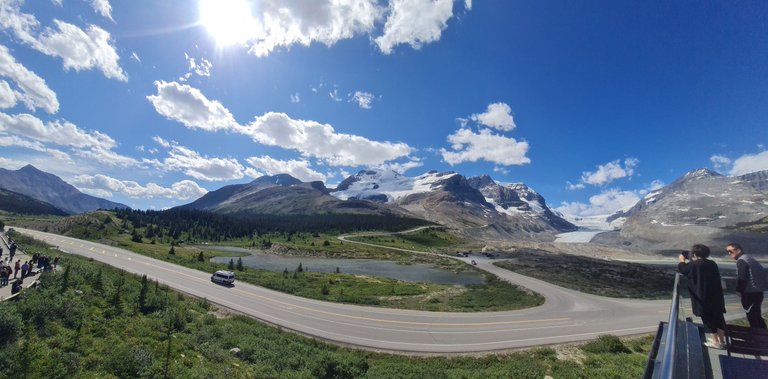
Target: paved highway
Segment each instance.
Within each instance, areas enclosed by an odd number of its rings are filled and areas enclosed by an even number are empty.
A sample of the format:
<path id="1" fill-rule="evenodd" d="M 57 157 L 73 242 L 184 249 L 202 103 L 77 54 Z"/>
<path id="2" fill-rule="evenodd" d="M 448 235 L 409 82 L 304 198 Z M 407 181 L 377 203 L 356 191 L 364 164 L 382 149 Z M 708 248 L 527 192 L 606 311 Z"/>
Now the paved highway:
<path id="1" fill-rule="evenodd" d="M 470 313 L 451 313 L 402 310 L 332 303 L 297 297 L 241 282 L 230 288 L 210 283 L 210 274 L 139 255 L 123 249 L 72 238 L 15 227 L 18 232 L 30 235 L 58 247 L 62 251 L 95 259 L 132 273 L 145 275 L 179 291 L 201 298 L 281 327 L 340 344 L 385 351 L 428 353 L 469 353 L 494 351 L 590 339 L 605 334 L 628 335 L 655 331 L 660 320 L 666 320 L 670 301 L 648 301 L 605 298 L 572 291 L 496 267 L 491 260 L 474 257 L 479 267 L 504 279 L 541 294 L 547 299 L 543 306 L 517 311 Z M 739 311 L 729 308 L 730 316 Z"/>

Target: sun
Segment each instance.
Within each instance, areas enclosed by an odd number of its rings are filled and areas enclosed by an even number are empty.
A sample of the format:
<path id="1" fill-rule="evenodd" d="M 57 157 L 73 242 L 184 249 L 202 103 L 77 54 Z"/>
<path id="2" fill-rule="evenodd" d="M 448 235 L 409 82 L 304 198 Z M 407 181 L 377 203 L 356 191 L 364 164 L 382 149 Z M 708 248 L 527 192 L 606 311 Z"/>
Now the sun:
<path id="1" fill-rule="evenodd" d="M 254 23 L 251 11 L 251 3 L 247 0 L 199 0 L 199 21 L 215 39 L 218 45 L 230 45 L 244 43 L 248 38 Z"/>

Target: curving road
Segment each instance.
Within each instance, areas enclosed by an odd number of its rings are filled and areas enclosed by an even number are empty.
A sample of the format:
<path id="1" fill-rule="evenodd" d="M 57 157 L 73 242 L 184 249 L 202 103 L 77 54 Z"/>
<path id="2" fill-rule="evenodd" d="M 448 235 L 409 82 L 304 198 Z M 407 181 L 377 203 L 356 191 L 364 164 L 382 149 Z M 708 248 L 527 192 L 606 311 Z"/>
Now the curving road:
<path id="1" fill-rule="evenodd" d="M 542 294 L 546 299 L 544 306 L 516 311 L 472 313 L 446 313 L 390 309 L 325 302 L 298 297 L 241 282 L 230 288 L 210 283 L 210 274 L 146 257 L 123 249 L 68 237 L 15 227 L 20 232 L 59 247 L 62 251 L 95 259 L 135 274 L 145 274 L 150 278 L 182 292 L 202 298 L 275 325 L 332 342 L 375 350 L 426 353 L 466 353 L 485 352 L 590 339 L 603 334 L 628 335 L 655 331 L 660 321 L 667 318 L 669 300 L 651 301 L 616 299 L 588 295 L 559 287 L 496 267 L 490 260 L 475 257 L 479 267 L 504 279 Z"/>

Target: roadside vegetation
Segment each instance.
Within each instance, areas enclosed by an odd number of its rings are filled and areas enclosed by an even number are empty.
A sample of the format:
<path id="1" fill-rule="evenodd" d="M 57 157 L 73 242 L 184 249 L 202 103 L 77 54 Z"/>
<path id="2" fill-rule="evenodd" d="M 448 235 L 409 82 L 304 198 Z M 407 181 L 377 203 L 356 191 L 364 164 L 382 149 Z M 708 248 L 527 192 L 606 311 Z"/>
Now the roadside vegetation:
<path id="1" fill-rule="evenodd" d="M 548 375 L 555 378 L 636 378 L 642 375 L 652 337 L 627 339 L 605 336 L 584 345 L 571 345 L 476 357 L 420 357 L 383 354 L 338 347 L 283 331 L 243 316 L 232 315 L 215 307 L 206 300 L 186 298 L 144 278 L 128 274 L 97 262 L 48 250 L 46 254 L 60 254 L 64 257 L 59 270 L 41 275 L 38 287 L 24 290 L 16 301 L 0 302 L 0 377 L 47 378 L 97 377 L 104 378 L 473 378 L 542 378 Z M 21 249 L 46 251 L 49 247 L 19 236 Z"/>
<path id="2" fill-rule="evenodd" d="M 157 238 L 147 241 L 147 229 L 156 229 L 153 224 L 137 227 L 118 218 L 111 212 L 95 212 L 88 214 L 64 218 L 52 222 L 40 223 L 38 219 L 31 223 L 18 222 L 17 225 L 94 241 L 124 248 L 143 255 L 206 272 L 224 269 L 235 271 L 237 280 L 308 298 L 337 302 L 416 310 L 456 312 L 497 311 L 522 309 L 542 305 L 545 300 L 539 295 L 486 274 L 485 284 L 460 286 L 406 282 L 389 278 L 353 275 L 342 272 L 328 273 L 311 271 L 311 267 L 286 267 L 282 273 L 245 267 L 238 260 L 238 254 L 216 251 L 214 246 L 167 243 L 159 242 Z M 272 233 L 261 238 L 269 244 L 268 251 L 280 254 L 307 254 L 338 257 L 386 259 L 404 264 L 417 263 L 429 263 L 448 270 L 463 271 L 475 269 L 454 259 L 433 257 L 347 243 L 334 239 L 332 243 L 319 233 L 300 232 L 291 234 Z M 226 245 L 243 246 L 255 243 L 256 239 L 240 239 Z M 211 257 L 231 257 L 228 264 L 211 262 Z M 321 239 L 330 243 L 312 244 Z M 304 250 L 313 247 L 318 250 Z"/>
<path id="3" fill-rule="evenodd" d="M 603 296 L 625 298 L 656 299 L 669 299 L 674 284 L 675 266 L 659 266 L 617 261 L 611 261 L 579 256 L 552 253 L 538 250 L 521 250 L 513 253 L 505 253 L 504 258 L 511 258 L 494 264 L 498 266 L 520 274 L 532 277 L 578 291 Z"/>

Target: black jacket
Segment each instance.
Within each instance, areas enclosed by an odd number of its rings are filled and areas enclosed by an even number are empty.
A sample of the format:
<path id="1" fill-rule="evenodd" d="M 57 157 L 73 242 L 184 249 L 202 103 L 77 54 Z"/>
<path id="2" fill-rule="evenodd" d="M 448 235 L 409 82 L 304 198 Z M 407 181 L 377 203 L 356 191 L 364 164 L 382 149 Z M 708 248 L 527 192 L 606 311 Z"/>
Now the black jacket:
<path id="1" fill-rule="evenodd" d="M 685 263 L 679 263 L 677 270 L 688 278 L 688 288 L 690 293 L 694 315 L 725 313 L 725 304 L 719 269 L 716 263 L 708 259 L 699 259 Z"/>

